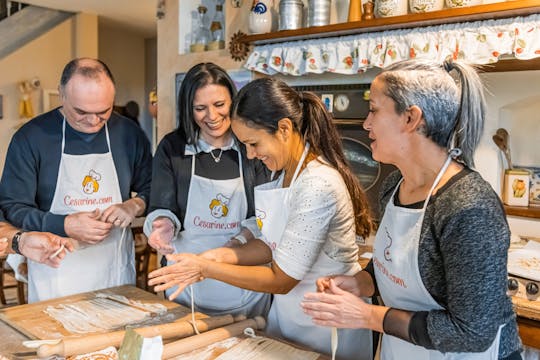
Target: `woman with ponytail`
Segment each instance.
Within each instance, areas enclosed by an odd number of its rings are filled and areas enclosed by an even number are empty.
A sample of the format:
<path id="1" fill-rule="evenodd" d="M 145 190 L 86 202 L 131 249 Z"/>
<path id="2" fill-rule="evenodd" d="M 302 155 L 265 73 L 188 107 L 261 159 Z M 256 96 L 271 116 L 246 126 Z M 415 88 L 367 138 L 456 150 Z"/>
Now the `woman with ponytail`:
<path id="1" fill-rule="evenodd" d="M 332 349 L 332 329 L 312 324 L 311 318 L 302 312 L 300 304 L 305 293 L 315 289 L 317 277 L 338 274 L 354 274 L 361 270 L 358 261 L 357 236 L 367 237 L 370 233 L 372 225 L 365 195 L 345 159 L 337 131 L 321 100 L 313 94 L 297 92 L 282 81 L 267 78 L 253 81 L 241 89 L 232 106 L 232 129 L 238 140 L 245 144 L 248 158 L 261 160 L 274 175 L 271 182 L 255 187 L 255 208 L 260 231 L 256 240 L 239 247 L 214 249 L 199 255 L 183 254 L 168 255 L 168 259 L 177 263 L 150 273 L 150 283 L 159 291 L 178 285 L 178 293 L 189 284 L 208 278 L 225 282 L 242 288 L 275 294 L 268 317 L 266 333 L 296 342 L 322 353 L 330 353 Z M 341 328 L 335 331 L 338 339 L 337 358 L 344 360 L 372 360 L 371 330 Z"/>
<path id="2" fill-rule="evenodd" d="M 372 82 L 370 96 L 370 114 L 363 125 L 372 140 L 373 159 L 394 165 L 399 169 L 387 178 L 381 192 L 381 208 L 384 212 L 375 240 L 372 260 L 365 270 L 353 276 L 321 277 L 317 282 L 319 292 L 306 294 L 302 306 L 317 325 L 369 329 L 384 333 L 381 345 L 381 359 L 431 359 L 497 359 L 514 360 L 521 359 L 520 351 L 521 345 L 511 301 L 506 293 L 507 279 L 507 256 L 510 234 L 503 207 L 496 193 L 474 168 L 473 156 L 482 134 L 485 117 L 485 103 L 480 78 L 472 67 L 449 59 L 442 64 L 421 60 L 407 60 L 385 68 Z M 381 296 L 384 306 L 367 305 L 360 297 Z"/>

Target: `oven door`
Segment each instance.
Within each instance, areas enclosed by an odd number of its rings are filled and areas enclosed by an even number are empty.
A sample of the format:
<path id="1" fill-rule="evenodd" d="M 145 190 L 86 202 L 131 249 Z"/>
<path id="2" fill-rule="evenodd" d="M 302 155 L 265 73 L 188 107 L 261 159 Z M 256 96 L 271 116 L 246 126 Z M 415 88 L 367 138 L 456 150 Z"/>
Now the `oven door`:
<path id="1" fill-rule="evenodd" d="M 380 220 L 381 216 L 378 202 L 381 183 L 389 173 L 396 169 L 394 166 L 377 162 L 372 158 L 372 154 L 370 146 L 371 141 L 368 136 L 368 132 L 363 129 L 363 119 L 335 119 L 334 121 L 340 134 L 345 155 L 354 173 L 358 178 L 367 196 L 371 209 L 371 213 L 377 224 Z"/>

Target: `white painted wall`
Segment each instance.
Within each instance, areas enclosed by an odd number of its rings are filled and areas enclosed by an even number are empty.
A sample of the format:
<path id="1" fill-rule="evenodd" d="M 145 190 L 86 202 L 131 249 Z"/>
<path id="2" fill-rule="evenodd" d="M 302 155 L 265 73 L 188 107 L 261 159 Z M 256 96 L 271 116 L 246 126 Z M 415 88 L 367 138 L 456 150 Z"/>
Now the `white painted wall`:
<path id="1" fill-rule="evenodd" d="M 116 84 L 116 105 L 124 105 L 127 101 L 134 100 L 139 104 L 142 113 L 144 104 L 145 80 L 145 45 L 144 38 L 137 34 L 114 27 L 100 24 L 99 31 L 99 58 L 108 65 L 113 74 Z"/>
<path id="2" fill-rule="evenodd" d="M 57 89 L 58 84 L 63 65 L 71 59 L 73 51 L 73 36 L 71 30 L 75 22 L 71 18 L 63 23 L 4 58 L 0 59 L 0 93 L 3 97 L 4 118 L 0 120 L 0 175 L 4 166 L 6 151 L 12 136 L 16 130 L 23 122 L 18 115 L 18 106 L 20 95 L 17 84 L 21 81 L 37 77 L 41 80 L 41 89 Z M 32 95 L 32 104 L 36 114 L 42 112 L 42 97 L 41 90 L 35 90 Z"/>
<path id="3" fill-rule="evenodd" d="M 487 120 L 483 138 L 475 157 L 475 162 L 478 170 L 492 185 L 500 194 L 503 172 L 503 162 L 500 152 L 492 140 L 492 136 L 499 127 L 505 127 L 509 132 L 512 151 L 512 160 L 514 164 L 525 166 L 540 166 L 540 149 L 538 145 L 540 137 L 540 71 L 534 71 L 487 73 L 482 75 L 483 80 L 486 87 L 487 103 Z M 518 235 L 540 237 L 540 219 L 531 219 L 509 216 L 508 219 L 512 233 Z"/>

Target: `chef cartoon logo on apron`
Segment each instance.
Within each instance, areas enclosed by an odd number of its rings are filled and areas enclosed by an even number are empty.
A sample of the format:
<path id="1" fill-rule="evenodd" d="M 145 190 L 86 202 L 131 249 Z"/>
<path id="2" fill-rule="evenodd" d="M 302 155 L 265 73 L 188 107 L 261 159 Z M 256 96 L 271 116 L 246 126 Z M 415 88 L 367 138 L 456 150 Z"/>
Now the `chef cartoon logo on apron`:
<path id="1" fill-rule="evenodd" d="M 211 200 L 209 207 L 211 211 L 211 215 L 216 218 L 226 217 L 229 211 L 228 206 L 230 199 L 230 197 L 226 197 L 226 196 L 220 193 L 216 195 L 216 197 Z"/>
<path id="2" fill-rule="evenodd" d="M 258 209 L 256 209 L 256 221 L 258 228 L 258 229 L 262 231 L 264 224 L 263 220 L 267 217 L 265 211 Z M 274 241 L 268 241 L 265 235 L 263 234 L 262 233 L 263 239 L 271 249 L 272 251 L 276 249 L 278 244 Z"/>
<path id="3" fill-rule="evenodd" d="M 91 169 L 88 174 L 84 178 L 82 182 L 83 189 L 84 193 L 89 194 L 96 193 L 99 189 L 99 182 L 101 179 L 101 175 L 92 169 Z"/>
<path id="4" fill-rule="evenodd" d="M 390 248 L 392 245 L 392 238 L 386 226 L 385 229 L 386 236 L 388 240 L 388 244 L 384 249 L 384 256 L 385 260 L 390 262 L 392 261 L 391 257 Z"/>
<path id="5" fill-rule="evenodd" d="M 262 210 L 256 209 L 256 222 L 259 229 L 260 230 L 262 230 L 263 226 L 263 219 L 267 218 L 266 217 L 266 213 Z"/>

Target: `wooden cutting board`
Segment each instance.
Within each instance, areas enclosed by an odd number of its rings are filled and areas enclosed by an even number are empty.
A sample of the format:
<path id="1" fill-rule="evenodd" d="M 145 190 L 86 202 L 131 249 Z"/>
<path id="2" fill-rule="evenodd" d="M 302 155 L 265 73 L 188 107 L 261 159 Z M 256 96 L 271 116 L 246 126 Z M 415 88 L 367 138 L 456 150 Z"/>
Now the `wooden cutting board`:
<path id="1" fill-rule="evenodd" d="M 11 307 L 0 310 L 0 319 L 19 331 L 31 339 L 55 339 L 73 335 L 64 328 L 61 323 L 57 321 L 43 311 L 49 306 L 55 306 L 86 300 L 94 299 L 98 293 L 111 293 L 115 295 L 120 295 L 130 299 L 144 303 L 158 303 L 163 305 L 168 309 L 167 313 L 152 320 L 152 325 L 171 322 L 180 318 L 191 319 L 190 309 L 173 302 L 163 299 L 154 294 L 150 293 L 131 285 L 122 286 L 93 291 L 40 302 Z M 196 319 L 203 318 L 208 317 L 201 313 L 196 313 Z"/>

